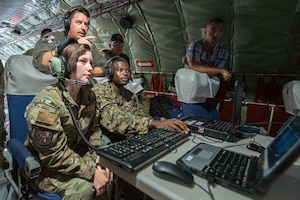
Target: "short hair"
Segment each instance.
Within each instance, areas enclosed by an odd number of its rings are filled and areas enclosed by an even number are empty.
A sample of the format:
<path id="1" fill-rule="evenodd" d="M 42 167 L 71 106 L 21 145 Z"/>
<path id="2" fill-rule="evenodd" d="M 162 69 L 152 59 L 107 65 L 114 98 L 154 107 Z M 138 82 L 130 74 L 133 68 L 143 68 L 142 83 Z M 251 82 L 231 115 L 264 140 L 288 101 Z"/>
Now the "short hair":
<path id="1" fill-rule="evenodd" d="M 216 17 L 214 18 L 213 18 L 210 20 L 209 21 L 207 24 L 207 25 L 212 24 L 221 24 L 225 25 L 225 22 L 222 18 Z"/>
<path id="2" fill-rule="evenodd" d="M 52 29 L 48 28 L 46 28 L 42 30 L 41 33 L 41 37 L 50 32 L 52 32 Z"/>

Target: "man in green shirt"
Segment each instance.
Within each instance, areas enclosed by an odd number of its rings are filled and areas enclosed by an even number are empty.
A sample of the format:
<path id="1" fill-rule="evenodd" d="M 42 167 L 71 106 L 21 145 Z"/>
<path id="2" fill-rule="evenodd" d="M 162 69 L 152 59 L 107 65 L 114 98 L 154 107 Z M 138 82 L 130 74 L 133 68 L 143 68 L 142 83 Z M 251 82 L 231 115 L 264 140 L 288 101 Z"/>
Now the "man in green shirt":
<path id="1" fill-rule="evenodd" d="M 33 51 L 33 65 L 40 71 L 44 73 L 50 74 L 49 61 L 52 58 L 56 55 L 56 46 L 59 41 L 67 37 L 72 37 L 76 38 L 79 44 L 85 44 L 89 45 L 92 50 L 93 60 L 92 64 L 94 68 L 94 76 L 104 76 L 105 72 L 105 67 L 106 60 L 103 53 L 98 50 L 91 41 L 96 38 L 93 36 L 86 36 L 89 26 L 90 20 L 90 16 L 88 11 L 84 7 L 80 6 L 77 6 L 72 8 L 65 14 L 64 19 L 65 31 L 57 32 L 51 32 L 43 36 L 36 44 Z"/>

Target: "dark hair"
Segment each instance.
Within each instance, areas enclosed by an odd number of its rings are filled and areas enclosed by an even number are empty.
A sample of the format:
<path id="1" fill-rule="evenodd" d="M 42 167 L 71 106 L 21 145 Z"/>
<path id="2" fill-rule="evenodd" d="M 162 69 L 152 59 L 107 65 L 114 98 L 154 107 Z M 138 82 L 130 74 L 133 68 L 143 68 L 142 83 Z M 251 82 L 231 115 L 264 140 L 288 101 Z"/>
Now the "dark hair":
<path id="1" fill-rule="evenodd" d="M 46 28 L 42 30 L 41 33 L 41 37 L 50 32 L 51 32 L 53 31 L 49 28 Z"/>
<path id="2" fill-rule="evenodd" d="M 65 57 L 68 64 L 68 65 L 70 72 L 76 71 L 78 58 L 83 55 L 88 51 L 92 51 L 91 50 L 89 46 L 85 44 L 71 43 L 65 47 L 61 53 L 62 54 L 60 55 Z"/>
<path id="3" fill-rule="evenodd" d="M 209 21 L 207 24 L 215 24 L 213 23 L 217 24 L 221 24 L 225 25 L 225 21 L 222 19 L 218 17 L 214 17 L 216 18 L 213 18 L 210 20 Z"/>

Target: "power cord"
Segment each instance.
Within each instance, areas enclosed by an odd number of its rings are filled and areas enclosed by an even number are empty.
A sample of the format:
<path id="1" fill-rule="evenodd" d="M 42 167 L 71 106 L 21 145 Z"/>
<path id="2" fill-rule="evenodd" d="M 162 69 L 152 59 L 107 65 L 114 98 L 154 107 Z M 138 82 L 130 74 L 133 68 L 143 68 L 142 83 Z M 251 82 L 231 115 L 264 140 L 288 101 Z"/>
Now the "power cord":
<path id="1" fill-rule="evenodd" d="M 208 188 L 208 189 L 207 191 L 204 187 L 197 183 L 194 184 L 205 192 L 210 196 L 212 200 L 216 200 L 215 199 L 210 187 L 214 185 L 208 182 L 207 186 Z"/>

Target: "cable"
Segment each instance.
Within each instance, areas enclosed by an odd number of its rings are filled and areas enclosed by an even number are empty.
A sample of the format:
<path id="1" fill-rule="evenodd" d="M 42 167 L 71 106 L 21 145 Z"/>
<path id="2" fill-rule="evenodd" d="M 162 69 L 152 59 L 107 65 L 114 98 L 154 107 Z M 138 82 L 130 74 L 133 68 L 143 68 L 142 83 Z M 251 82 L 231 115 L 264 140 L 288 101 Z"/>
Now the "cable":
<path id="1" fill-rule="evenodd" d="M 196 187 L 197 186 L 209 195 L 211 198 L 213 200 L 215 199 L 213 194 L 210 188 L 211 184 L 209 183 L 207 184 L 208 188 L 208 190 L 207 190 L 199 184 L 195 182 Z"/>
<path id="2" fill-rule="evenodd" d="M 65 104 L 71 116 L 73 122 L 79 134 L 86 144 L 91 148 L 97 152 L 98 149 L 93 145 L 89 142 L 82 132 L 77 120 L 75 117 L 75 116 L 71 107 L 71 104 L 70 103 L 66 98 L 63 93 L 63 91 L 67 91 L 66 89 L 60 81 L 58 84 L 59 87 L 62 91 L 62 97 Z"/>

